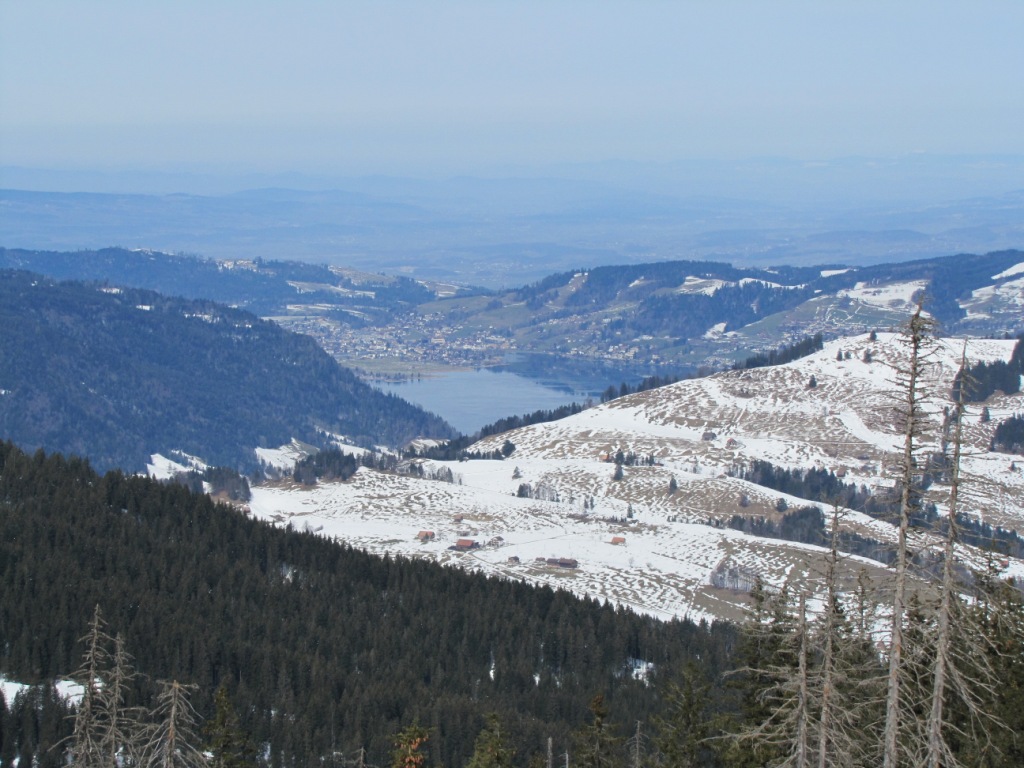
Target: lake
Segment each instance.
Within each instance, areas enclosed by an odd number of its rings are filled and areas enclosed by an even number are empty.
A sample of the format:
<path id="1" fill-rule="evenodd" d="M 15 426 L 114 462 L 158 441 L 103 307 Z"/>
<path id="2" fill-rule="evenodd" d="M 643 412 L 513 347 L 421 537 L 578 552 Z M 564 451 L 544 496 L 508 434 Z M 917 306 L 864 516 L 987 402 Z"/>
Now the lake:
<path id="1" fill-rule="evenodd" d="M 396 383 L 379 384 L 382 390 L 395 394 L 440 416 L 463 434 L 473 434 L 482 427 L 504 417 L 551 409 L 574 402 L 582 403 L 589 397 L 597 401 L 601 392 L 575 391 L 567 387 L 551 387 L 512 372 L 478 369 L 448 372 Z"/>

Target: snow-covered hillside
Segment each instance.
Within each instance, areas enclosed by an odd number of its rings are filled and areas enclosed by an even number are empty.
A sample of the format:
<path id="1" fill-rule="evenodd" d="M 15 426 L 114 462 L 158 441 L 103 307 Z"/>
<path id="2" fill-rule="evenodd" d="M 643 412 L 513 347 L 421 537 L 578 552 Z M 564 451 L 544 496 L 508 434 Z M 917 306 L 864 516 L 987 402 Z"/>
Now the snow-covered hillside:
<path id="1" fill-rule="evenodd" d="M 428 476 L 445 466 L 455 475 L 454 484 L 360 469 L 350 481 L 305 488 L 286 484 L 254 488 L 251 508 L 253 515 L 322 532 L 371 551 L 399 553 L 539 583 L 547 583 L 665 617 L 737 617 L 748 582 L 757 574 L 770 584 L 814 591 L 821 576 L 824 551 L 820 547 L 751 536 L 723 527 L 732 515 L 778 517 L 779 493 L 730 476 L 733 470 L 756 458 L 789 469 L 824 468 L 872 488 L 891 486 L 902 441 L 896 413 L 903 345 L 898 335 L 880 333 L 875 341 L 866 335 L 828 342 L 821 352 L 784 366 L 723 373 L 621 398 L 554 423 L 534 425 L 481 441 L 471 450 L 494 451 L 510 439 L 516 450 L 504 461 L 425 462 Z M 991 420 L 982 423 L 980 404 L 967 409 L 962 509 L 1004 528 L 1024 529 L 1024 458 L 988 452 L 989 439 L 999 420 L 1024 409 L 1024 395 L 996 395 L 987 404 Z M 926 372 L 930 429 L 924 439 L 937 449 L 944 410 L 964 341 L 935 341 Z M 895 541 L 893 527 L 851 509 L 842 526 L 879 542 Z M 1014 341 L 970 340 L 966 350 L 970 361 L 1010 359 Z M 851 582 L 863 568 L 878 584 L 885 581 L 884 565 L 863 557 L 849 557 L 843 567 Z M 617 480 L 612 458 L 620 451 L 653 461 L 625 467 Z M 935 483 L 927 494 L 942 512 L 947 489 Z M 931 533 L 916 534 L 915 548 L 938 546 Z M 1024 577 L 1024 563 L 1009 559 L 1005 573 Z M 976 566 L 982 564 L 980 553 L 963 550 L 963 557 Z M 809 504 L 805 499 L 784 497 L 789 510 Z"/>

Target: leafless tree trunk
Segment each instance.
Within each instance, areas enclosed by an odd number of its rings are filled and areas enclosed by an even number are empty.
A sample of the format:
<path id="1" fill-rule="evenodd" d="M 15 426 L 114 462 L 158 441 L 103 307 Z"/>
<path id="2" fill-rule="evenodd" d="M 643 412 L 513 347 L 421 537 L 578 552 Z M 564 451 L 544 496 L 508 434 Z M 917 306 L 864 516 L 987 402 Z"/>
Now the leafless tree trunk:
<path id="1" fill-rule="evenodd" d="M 806 601 L 803 594 L 799 598 L 798 621 L 798 634 L 799 640 L 798 651 L 797 706 L 795 714 L 796 726 L 795 752 L 791 764 L 796 768 L 811 768 L 810 713 L 808 628 L 806 613 Z"/>
<path id="2" fill-rule="evenodd" d="M 889 649 L 885 723 L 883 733 L 883 768 L 897 768 L 900 761 L 900 733 L 902 725 L 901 670 L 903 661 L 908 559 L 907 540 L 914 497 L 913 483 L 916 451 L 921 429 L 921 402 L 920 381 L 924 364 L 923 355 L 925 342 L 931 323 L 923 314 L 922 306 L 919 304 L 908 325 L 906 340 L 909 350 L 909 358 L 902 372 L 904 376 L 901 415 L 904 420 L 904 440 L 901 469 L 901 494 L 898 525 L 897 557 L 895 567 Z"/>
<path id="3" fill-rule="evenodd" d="M 985 628 L 976 624 L 964 606 L 956 576 L 956 546 L 959 535 L 957 516 L 960 512 L 961 462 L 963 448 L 964 392 L 967 387 L 968 373 L 965 344 L 958 375 L 960 385 L 952 414 L 953 444 L 948 511 L 948 527 L 943 548 L 943 565 L 939 599 L 934 620 L 934 636 L 930 668 L 932 683 L 928 712 L 924 730 L 925 765 L 929 768 L 949 768 L 961 765 L 947 740 L 949 731 L 956 728 L 950 722 L 945 710 L 946 698 L 951 695 L 958 700 L 972 722 L 979 725 L 973 735 L 986 743 L 989 729 L 1001 726 L 987 711 L 982 701 L 991 697 L 995 683 L 993 671 L 988 660 Z M 957 732 L 962 739 L 966 734 Z"/>
<path id="4" fill-rule="evenodd" d="M 156 721 L 150 728 L 142 748 L 141 765 L 145 768 L 206 768 L 207 760 L 196 746 L 199 742 L 196 732 L 199 718 L 189 700 L 189 695 L 192 688 L 177 681 L 161 682 L 162 690 L 157 698 L 157 706 L 154 712 Z"/>
<path id="5" fill-rule="evenodd" d="M 114 639 L 114 651 L 112 659 L 112 667 L 108 675 L 101 693 L 106 722 L 102 740 L 108 766 L 120 766 L 134 761 L 140 728 L 137 711 L 126 706 L 125 697 L 131 682 L 136 676 L 130 657 L 126 650 L 122 636 L 118 634 Z"/>
<path id="6" fill-rule="evenodd" d="M 967 369 L 965 351 L 960 364 L 959 375 L 961 383 L 953 416 L 954 433 L 948 516 L 948 528 L 943 552 L 944 558 L 940 600 L 936 621 L 935 654 L 932 667 L 933 683 L 930 708 L 926 725 L 927 741 L 926 759 L 928 768 L 941 768 L 945 764 L 952 764 L 953 760 L 942 737 L 945 723 L 943 709 L 946 692 L 946 679 L 950 660 L 953 601 L 958 599 L 954 593 L 955 585 L 953 569 L 957 531 L 956 517 L 958 509 L 964 404 L 964 391 L 967 385 L 965 378 Z"/>
<path id="7" fill-rule="evenodd" d="M 821 628 L 822 646 L 822 656 L 820 673 L 820 709 L 817 726 L 818 736 L 818 768 L 828 768 L 835 763 L 832 756 L 836 749 L 837 736 L 834 732 L 837 724 L 836 711 L 837 656 L 839 652 L 838 621 L 840 607 L 837 580 L 838 550 L 840 510 L 837 504 L 833 509 L 830 530 L 830 546 L 826 564 L 826 596 Z M 844 752 L 849 753 L 850 744 L 843 744 Z"/>

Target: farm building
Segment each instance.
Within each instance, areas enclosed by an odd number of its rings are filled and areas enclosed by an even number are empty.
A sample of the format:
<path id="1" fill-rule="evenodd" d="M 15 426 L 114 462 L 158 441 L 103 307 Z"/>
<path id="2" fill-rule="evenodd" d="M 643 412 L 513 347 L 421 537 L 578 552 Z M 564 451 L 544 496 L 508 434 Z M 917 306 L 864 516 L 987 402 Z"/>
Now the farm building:
<path id="1" fill-rule="evenodd" d="M 571 558 L 548 558 L 545 564 L 552 567 L 556 567 L 570 569 L 574 569 L 578 567 L 578 560 Z"/>

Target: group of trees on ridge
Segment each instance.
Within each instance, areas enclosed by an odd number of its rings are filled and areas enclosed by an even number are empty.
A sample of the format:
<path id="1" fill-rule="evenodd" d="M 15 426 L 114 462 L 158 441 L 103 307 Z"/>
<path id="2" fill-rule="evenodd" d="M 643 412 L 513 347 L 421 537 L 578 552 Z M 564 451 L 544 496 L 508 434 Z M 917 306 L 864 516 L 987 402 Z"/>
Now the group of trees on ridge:
<path id="1" fill-rule="evenodd" d="M 255 466 L 254 448 L 283 446 L 294 438 L 316 445 L 325 443 L 325 431 L 344 435 L 355 444 L 395 444 L 426 434 L 444 438 L 456 434 L 444 421 L 401 399 L 372 388 L 334 360 L 309 337 L 287 332 L 275 324 L 210 301 L 174 299 L 147 291 L 128 289 L 107 292 L 79 283 L 57 283 L 30 273 L 0 271 L 0 387 L 7 391 L 0 398 L 0 435 L 28 448 L 41 447 L 86 456 L 99 468 L 143 469 L 150 454 L 175 448 L 214 464 L 245 470 Z"/>

